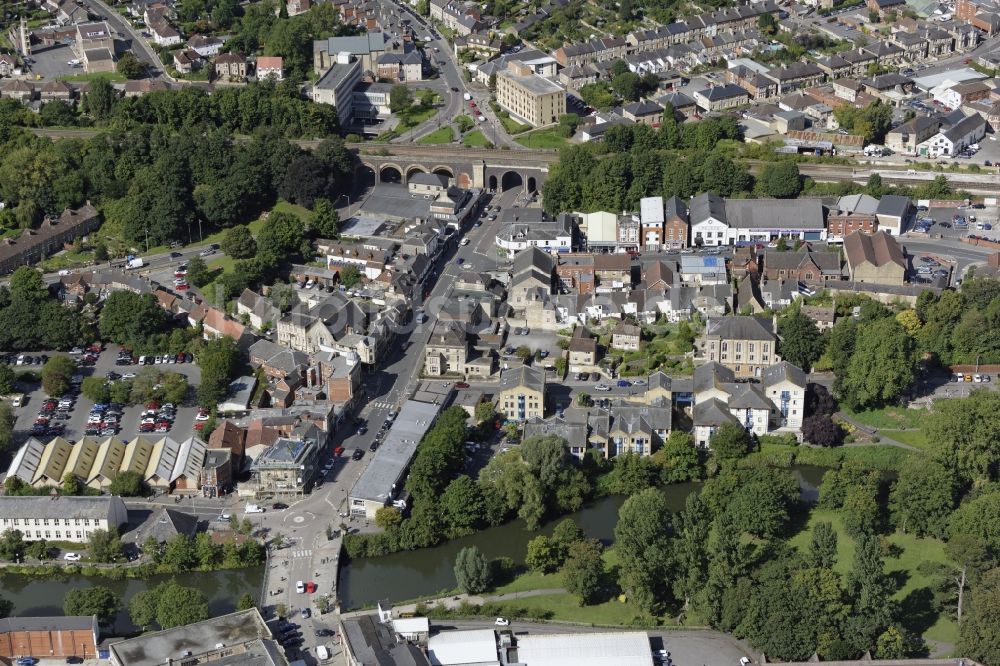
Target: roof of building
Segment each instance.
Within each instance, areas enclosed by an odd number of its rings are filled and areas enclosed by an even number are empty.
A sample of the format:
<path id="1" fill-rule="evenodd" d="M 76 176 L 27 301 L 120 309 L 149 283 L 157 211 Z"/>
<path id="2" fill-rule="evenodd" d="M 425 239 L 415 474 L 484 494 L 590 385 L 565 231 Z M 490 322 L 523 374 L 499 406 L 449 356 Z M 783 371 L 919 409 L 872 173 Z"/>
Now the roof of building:
<path id="1" fill-rule="evenodd" d="M 797 251 L 789 252 L 782 252 L 768 248 L 764 252 L 764 266 L 766 270 L 792 270 L 797 269 L 811 262 L 816 264 L 822 272 L 839 273 L 841 269 L 839 252 L 813 252 L 806 246 Z"/>
<path id="2" fill-rule="evenodd" d="M 879 200 L 866 194 L 844 195 L 838 199 L 837 208 L 839 211 L 865 215 L 874 215 L 878 207 Z"/>
<path id="3" fill-rule="evenodd" d="M 766 387 L 785 381 L 788 381 L 804 389 L 807 383 L 807 376 L 804 371 L 791 363 L 786 361 L 782 361 L 763 369 L 761 377 L 762 384 Z"/>
<path id="4" fill-rule="evenodd" d="M 910 198 L 898 195 L 883 195 L 880 200 L 876 212 L 876 216 L 886 216 L 902 218 L 906 217 L 912 205 Z"/>
<path id="5" fill-rule="evenodd" d="M 505 78 L 512 80 L 532 94 L 536 95 L 553 94 L 566 91 L 563 87 L 533 72 L 526 74 L 521 74 L 510 69 L 504 69 L 497 72 L 498 77 Z"/>
<path id="6" fill-rule="evenodd" d="M 343 639 L 357 663 L 367 666 L 422 666 L 430 663 L 418 646 L 405 642 L 398 641 L 390 626 L 377 622 L 375 615 L 363 615 L 358 617 L 344 618 L 342 622 L 343 632 Z"/>
<path id="7" fill-rule="evenodd" d="M 748 96 L 749 94 L 745 89 L 738 85 L 729 83 L 721 86 L 716 86 L 698 91 L 694 94 L 700 95 L 709 101 L 718 101 L 743 96 Z"/>
<path id="8" fill-rule="evenodd" d="M 433 666 L 444 666 L 458 664 L 469 664 L 494 663 L 498 661 L 497 638 L 493 629 L 475 629 L 467 630 L 441 631 L 428 639 L 428 659 Z"/>
<path id="9" fill-rule="evenodd" d="M 526 365 L 522 365 L 517 367 L 504 370 L 501 372 L 499 392 L 524 387 L 544 393 L 545 383 L 545 374 L 544 370 L 536 369 Z"/>
<path id="10" fill-rule="evenodd" d="M 722 222 L 726 223 L 726 202 L 720 197 L 712 193 L 706 192 L 692 198 L 689 208 L 690 221 L 693 224 L 703 221 L 711 217 Z"/>
<path id="11" fill-rule="evenodd" d="M 122 513 L 126 511 L 123 500 L 118 497 L 103 497 L 48 495 L 44 496 L 0 496 L 0 515 L 46 519 L 87 519 L 106 520 L 111 513 L 113 504 L 120 504 Z"/>
<path id="12" fill-rule="evenodd" d="M 879 231 L 871 235 L 856 231 L 844 238 L 844 249 L 848 262 L 852 269 L 863 263 L 868 263 L 880 267 L 890 263 L 894 263 L 905 269 L 906 265 L 902 250 L 897 241 L 889 234 L 883 231 Z"/>
<path id="13" fill-rule="evenodd" d="M 96 636 L 98 632 L 98 625 L 96 616 L 48 616 L 9 617 L 0 619 L 0 634 L 16 632 L 46 632 L 69 631 L 92 631 Z"/>
<path id="14" fill-rule="evenodd" d="M 776 339 L 772 319 L 764 317 L 746 316 L 732 316 L 730 317 L 713 317 L 708 319 L 705 330 L 706 335 L 718 337 L 729 340 L 766 340 L 770 341 Z"/>
<path id="15" fill-rule="evenodd" d="M 565 666 L 569 664 L 576 666 L 652 666 L 653 662 L 648 635 L 644 632 L 610 632 L 536 635 L 518 636 L 518 661 L 530 666 Z"/>
<path id="16" fill-rule="evenodd" d="M 193 536 L 197 528 L 198 520 L 197 516 L 164 507 L 153 511 L 142 524 L 131 533 L 131 540 L 138 544 L 143 544 L 150 536 L 159 543 L 164 543 L 181 533 L 189 537 Z"/>
<path id="17" fill-rule="evenodd" d="M 409 465 L 418 445 L 437 417 L 443 406 L 407 399 L 385 437 L 383 444 L 379 447 L 362 474 L 350 492 L 350 497 L 374 501 L 388 502 L 394 485 L 400 482 L 404 472 Z"/>
<path id="18" fill-rule="evenodd" d="M 802 229 L 823 230 L 825 226 L 823 206 L 818 199 L 791 199 L 787 200 L 769 199 L 727 199 L 725 203 L 726 221 L 733 228 L 797 230 Z"/>
<path id="19" fill-rule="evenodd" d="M 252 650 L 235 655 L 238 659 L 213 660 L 212 664 L 248 664 L 252 666 L 287 663 L 280 651 L 275 650 L 273 642 L 268 640 L 272 635 L 256 608 L 245 611 L 240 611 L 198 622 L 151 633 L 111 644 L 110 649 L 116 662 L 128 666 L 160 666 L 172 659 L 180 663 L 186 651 L 192 656 L 218 650 L 220 645 L 227 646 L 253 645 Z"/>
<path id="20" fill-rule="evenodd" d="M 720 426 L 726 423 L 739 425 L 739 421 L 729 410 L 728 405 L 717 398 L 712 398 L 695 404 L 693 409 L 692 418 L 694 426 Z"/>

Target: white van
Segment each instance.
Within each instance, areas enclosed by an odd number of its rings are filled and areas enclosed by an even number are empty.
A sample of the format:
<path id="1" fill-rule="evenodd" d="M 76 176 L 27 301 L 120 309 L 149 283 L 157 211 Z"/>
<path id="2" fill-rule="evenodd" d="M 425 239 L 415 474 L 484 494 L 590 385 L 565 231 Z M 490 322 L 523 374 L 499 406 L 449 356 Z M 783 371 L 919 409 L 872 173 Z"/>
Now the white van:
<path id="1" fill-rule="evenodd" d="M 256 513 L 264 513 L 265 509 L 255 504 L 247 504 L 245 511 L 247 514 Z"/>
<path id="2" fill-rule="evenodd" d="M 326 660 L 330 658 L 330 653 L 327 647 L 323 645 L 316 645 L 316 655 L 318 659 L 322 660 Z"/>
<path id="3" fill-rule="evenodd" d="M 138 361 L 138 365 L 144 365 L 146 364 L 146 360 L 147 356 L 143 355 L 139 357 Z"/>

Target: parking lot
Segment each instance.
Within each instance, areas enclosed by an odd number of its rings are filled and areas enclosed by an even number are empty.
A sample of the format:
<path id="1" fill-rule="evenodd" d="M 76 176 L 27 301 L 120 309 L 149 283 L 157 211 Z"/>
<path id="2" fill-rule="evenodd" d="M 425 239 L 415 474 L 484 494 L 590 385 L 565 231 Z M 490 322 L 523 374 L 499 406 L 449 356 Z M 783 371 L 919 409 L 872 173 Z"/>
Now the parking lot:
<path id="1" fill-rule="evenodd" d="M 170 429 L 165 433 L 145 433 L 153 436 L 167 435 L 177 439 L 186 438 L 192 433 L 199 407 L 194 404 L 194 393 L 200 381 L 200 371 L 196 364 L 191 363 L 153 365 L 152 368 L 183 374 L 187 379 L 191 389 L 184 404 L 178 405 Z M 86 435 L 88 420 L 94 402 L 75 391 L 71 409 L 65 411 L 65 418 L 55 418 L 55 412 L 51 423 L 63 423 L 64 430 L 61 436 L 67 439 L 77 441 Z M 29 437 L 40 410 L 48 398 L 40 384 L 35 384 L 26 394 L 26 401 L 16 410 L 15 436 L 19 444 Z M 115 364 L 120 347 L 112 345 L 103 351 L 92 366 L 81 367 L 78 374 L 82 377 L 105 377 L 109 371 L 122 375 L 139 372 L 142 368 L 137 365 L 119 366 Z M 116 437 L 129 441 L 140 434 L 140 425 L 145 405 L 123 407 Z M 42 366 L 29 366 L 32 371 L 40 372 Z M 55 435 L 38 434 L 44 440 Z M 50 352 L 49 356 L 65 355 Z M 20 367 L 15 370 L 29 369 Z"/>
<path id="2" fill-rule="evenodd" d="M 58 44 L 48 48 L 32 49 L 31 58 L 32 62 L 29 68 L 30 72 L 40 76 L 45 80 L 52 80 L 57 78 L 77 75 L 85 73 L 84 67 L 80 66 L 75 67 L 68 64 L 70 61 L 79 58 L 68 44 Z"/>

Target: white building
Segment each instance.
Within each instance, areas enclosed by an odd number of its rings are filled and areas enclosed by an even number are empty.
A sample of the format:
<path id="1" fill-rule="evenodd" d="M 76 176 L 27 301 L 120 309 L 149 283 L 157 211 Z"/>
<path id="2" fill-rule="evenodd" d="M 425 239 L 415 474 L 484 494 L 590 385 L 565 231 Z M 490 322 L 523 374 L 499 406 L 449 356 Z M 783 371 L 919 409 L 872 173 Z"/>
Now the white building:
<path id="1" fill-rule="evenodd" d="M 729 226 L 727 222 L 725 202 L 721 197 L 708 193 L 704 193 L 693 198 L 689 206 L 689 212 L 691 227 L 691 238 L 693 246 L 701 246 L 710 247 L 727 245 L 729 232 Z"/>
<path id="2" fill-rule="evenodd" d="M 767 397 L 772 404 L 770 416 L 770 429 L 789 430 L 797 433 L 801 430 L 805 407 L 805 396 L 807 377 L 803 370 L 786 361 L 782 361 L 765 369 L 762 374 L 762 385 Z"/>
<path id="3" fill-rule="evenodd" d="M 114 496 L 80 497 L 55 495 L 51 496 L 0 496 L 0 533 L 10 529 L 21 531 L 23 540 L 30 541 L 43 539 L 79 543 L 85 543 L 95 531 L 117 529 L 128 522 L 128 514 L 123 499 Z"/>
<path id="4" fill-rule="evenodd" d="M 573 225 L 571 217 L 566 214 L 561 214 L 554 219 L 550 218 L 540 209 L 528 208 L 516 208 L 504 210 L 501 225 L 496 237 L 496 245 L 511 254 L 530 247 L 535 247 L 550 252 L 568 252 L 572 251 Z"/>
<path id="5" fill-rule="evenodd" d="M 941 131 L 916 147 L 918 154 L 934 157 L 943 156 L 953 156 L 961 152 L 967 147 L 979 141 L 985 136 L 987 123 L 980 115 L 974 113 L 952 124 L 946 128 L 942 127 Z"/>

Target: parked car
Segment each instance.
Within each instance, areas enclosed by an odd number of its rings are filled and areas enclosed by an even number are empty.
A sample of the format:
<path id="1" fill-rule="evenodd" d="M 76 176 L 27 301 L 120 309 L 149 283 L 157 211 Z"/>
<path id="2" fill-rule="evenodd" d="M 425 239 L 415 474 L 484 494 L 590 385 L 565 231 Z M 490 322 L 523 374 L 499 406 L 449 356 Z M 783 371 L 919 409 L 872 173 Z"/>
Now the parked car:
<path id="1" fill-rule="evenodd" d="M 612 389 L 608 386 L 603 384 L 599 384 L 595 386 L 595 390 L 602 392 L 606 392 L 611 390 Z"/>
<path id="2" fill-rule="evenodd" d="M 507 619 L 502 617 L 497 617 L 495 621 L 495 626 L 509 626 L 511 622 Z"/>
<path id="3" fill-rule="evenodd" d="M 352 459 L 355 460 L 359 460 L 363 457 L 364 453 L 363 449 L 359 448 L 356 448 L 353 453 L 352 455 Z"/>
<path id="4" fill-rule="evenodd" d="M 64 554 L 64 560 L 67 561 L 74 562 L 81 561 L 82 557 L 81 554 L 74 552 L 68 552 Z"/>

